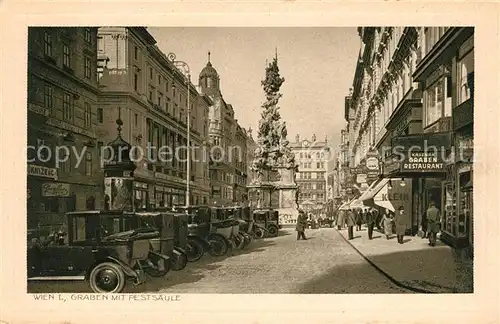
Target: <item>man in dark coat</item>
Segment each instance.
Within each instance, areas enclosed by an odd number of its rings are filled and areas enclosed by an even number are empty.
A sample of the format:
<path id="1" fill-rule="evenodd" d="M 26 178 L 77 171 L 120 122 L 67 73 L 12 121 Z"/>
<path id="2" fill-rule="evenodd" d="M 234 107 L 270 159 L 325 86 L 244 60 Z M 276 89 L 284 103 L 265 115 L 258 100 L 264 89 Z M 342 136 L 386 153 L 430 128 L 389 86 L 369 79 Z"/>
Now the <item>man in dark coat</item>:
<path id="1" fill-rule="evenodd" d="M 366 222 L 368 229 L 368 236 L 369 240 L 372 240 L 373 232 L 375 224 L 376 219 L 374 218 L 376 217 L 375 215 L 374 208 L 371 209 L 366 211 Z"/>
<path id="2" fill-rule="evenodd" d="M 408 221 L 407 222 L 407 217 L 405 213 L 404 208 L 403 206 L 400 206 L 397 215 L 396 213 L 395 222 L 396 228 L 397 240 L 399 244 L 403 244 L 404 242 L 404 237 Z"/>
<path id="3" fill-rule="evenodd" d="M 433 246 L 436 244 L 437 234 L 440 230 L 441 217 L 439 209 L 435 206 L 435 202 L 431 201 L 427 210 L 426 214 L 427 216 L 428 228 L 429 245 Z"/>
<path id="4" fill-rule="evenodd" d="M 355 215 L 353 210 L 351 209 L 350 208 L 347 212 L 347 220 L 348 232 L 348 236 L 349 240 L 352 240 L 354 237 L 353 232 L 353 228 L 356 223 Z"/>
<path id="5" fill-rule="evenodd" d="M 307 215 L 305 214 L 303 210 L 299 210 L 299 214 L 297 220 L 296 228 L 297 234 L 297 240 L 299 240 L 302 238 L 303 240 L 307 240 L 307 239 L 305 235 L 305 230 L 307 226 Z"/>

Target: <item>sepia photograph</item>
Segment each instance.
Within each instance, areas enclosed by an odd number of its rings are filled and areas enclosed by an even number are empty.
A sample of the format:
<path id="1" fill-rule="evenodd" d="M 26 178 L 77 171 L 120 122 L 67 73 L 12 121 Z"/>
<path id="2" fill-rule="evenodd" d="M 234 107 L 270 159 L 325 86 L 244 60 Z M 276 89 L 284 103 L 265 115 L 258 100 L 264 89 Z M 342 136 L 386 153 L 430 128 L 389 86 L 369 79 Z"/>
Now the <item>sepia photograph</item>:
<path id="1" fill-rule="evenodd" d="M 26 234 L 26 263 L 27 294 L 43 294 L 50 299 L 59 293 L 138 293 L 159 299 L 164 294 L 474 294 L 474 142 L 475 26 L 360 25 L 349 27 L 243 27 L 31 26 L 27 28 L 27 135 L 26 216 Z"/>

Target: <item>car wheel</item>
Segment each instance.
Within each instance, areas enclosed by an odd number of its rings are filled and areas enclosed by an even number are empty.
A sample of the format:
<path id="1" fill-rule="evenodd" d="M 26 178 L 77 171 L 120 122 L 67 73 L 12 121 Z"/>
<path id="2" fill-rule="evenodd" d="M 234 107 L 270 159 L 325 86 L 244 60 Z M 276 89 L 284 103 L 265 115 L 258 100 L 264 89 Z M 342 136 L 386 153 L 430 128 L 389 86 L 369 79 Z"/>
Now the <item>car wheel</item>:
<path id="1" fill-rule="evenodd" d="M 209 252 L 212 256 L 222 256 L 226 254 L 228 252 L 229 248 L 227 241 L 222 237 L 218 235 L 212 235 L 209 239 L 210 244 L 211 244 Z"/>
<path id="2" fill-rule="evenodd" d="M 272 225 L 268 227 L 269 236 L 272 237 L 277 237 L 278 235 L 278 228 L 276 226 Z"/>
<path id="3" fill-rule="evenodd" d="M 196 240 L 189 240 L 187 248 L 187 252 L 188 262 L 194 262 L 199 260 L 204 254 L 205 250 L 204 245 L 200 242 Z"/>
<path id="4" fill-rule="evenodd" d="M 264 238 L 265 234 L 264 230 L 258 227 L 254 228 L 254 235 L 258 238 Z"/>
<path id="5" fill-rule="evenodd" d="M 172 270 L 177 271 L 179 271 L 185 268 L 188 262 L 188 258 L 186 254 L 181 252 L 180 251 L 179 254 L 175 253 L 172 254 L 171 263 Z"/>
<path id="6" fill-rule="evenodd" d="M 126 279 L 125 275 L 121 267 L 117 264 L 110 262 L 99 263 L 96 267 L 95 266 L 92 270 L 89 277 L 89 283 L 91 288 L 94 293 L 119 293 L 123 290 L 125 285 Z"/>

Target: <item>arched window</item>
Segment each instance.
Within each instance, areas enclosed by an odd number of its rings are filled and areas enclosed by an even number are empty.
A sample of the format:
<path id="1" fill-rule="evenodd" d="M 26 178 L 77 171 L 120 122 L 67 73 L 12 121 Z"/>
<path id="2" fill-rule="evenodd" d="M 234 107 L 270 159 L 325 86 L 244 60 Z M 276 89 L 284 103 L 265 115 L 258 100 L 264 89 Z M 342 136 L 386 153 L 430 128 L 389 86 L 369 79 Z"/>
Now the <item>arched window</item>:
<path id="1" fill-rule="evenodd" d="M 213 81 L 211 77 L 207 77 L 206 82 L 207 82 L 207 86 L 208 88 L 212 88 L 213 86 Z"/>

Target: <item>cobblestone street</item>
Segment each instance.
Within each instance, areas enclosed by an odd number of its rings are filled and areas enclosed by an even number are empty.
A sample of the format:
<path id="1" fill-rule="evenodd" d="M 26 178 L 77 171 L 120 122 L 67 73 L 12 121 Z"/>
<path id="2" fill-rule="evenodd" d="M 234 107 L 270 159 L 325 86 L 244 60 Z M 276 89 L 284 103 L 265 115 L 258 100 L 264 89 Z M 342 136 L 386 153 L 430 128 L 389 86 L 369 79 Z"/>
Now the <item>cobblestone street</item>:
<path id="1" fill-rule="evenodd" d="M 294 228 L 281 230 L 280 237 L 254 241 L 245 251 L 234 251 L 232 256 L 217 258 L 206 255 L 198 262 L 189 264 L 185 269 L 177 272 L 171 271 L 165 278 L 149 278 L 145 284 L 140 286 L 127 285 L 125 292 L 129 293 L 142 292 L 185 293 L 360 293 L 402 293 L 409 292 L 396 286 L 374 268 L 347 243 L 335 229 L 329 228 L 306 230 L 309 241 L 296 241 Z M 28 292 L 91 292 L 84 282 L 63 284 L 57 283 L 30 283 Z"/>

